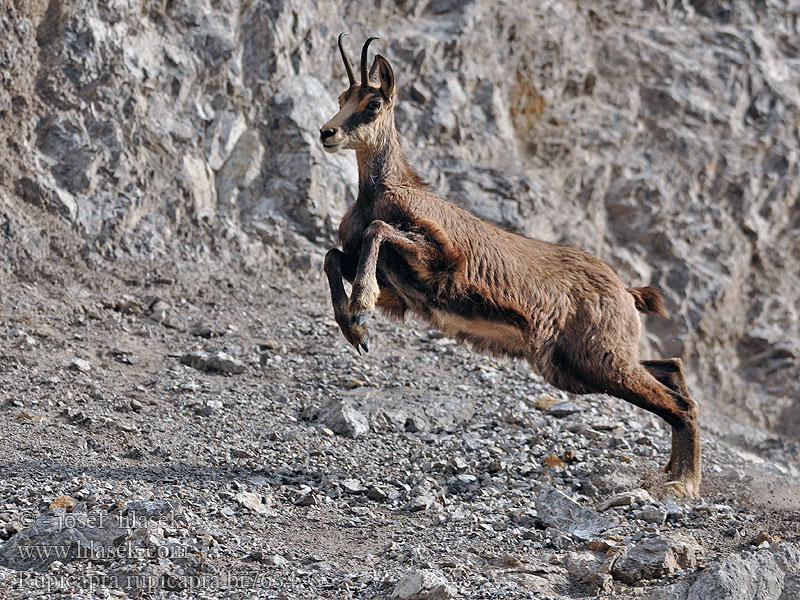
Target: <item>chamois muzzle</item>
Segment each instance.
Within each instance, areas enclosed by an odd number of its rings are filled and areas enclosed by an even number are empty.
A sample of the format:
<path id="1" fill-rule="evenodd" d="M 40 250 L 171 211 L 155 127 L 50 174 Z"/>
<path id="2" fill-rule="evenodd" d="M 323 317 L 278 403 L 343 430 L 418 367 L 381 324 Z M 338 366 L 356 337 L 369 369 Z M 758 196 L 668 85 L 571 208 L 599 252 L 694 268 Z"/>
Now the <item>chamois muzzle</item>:
<path id="1" fill-rule="evenodd" d="M 328 139 L 329 140 L 335 136 L 338 130 L 334 128 L 324 128 L 320 130 L 320 139 L 322 143 L 325 148 L 332 148 L 338 144 L 329 143 Z"/>

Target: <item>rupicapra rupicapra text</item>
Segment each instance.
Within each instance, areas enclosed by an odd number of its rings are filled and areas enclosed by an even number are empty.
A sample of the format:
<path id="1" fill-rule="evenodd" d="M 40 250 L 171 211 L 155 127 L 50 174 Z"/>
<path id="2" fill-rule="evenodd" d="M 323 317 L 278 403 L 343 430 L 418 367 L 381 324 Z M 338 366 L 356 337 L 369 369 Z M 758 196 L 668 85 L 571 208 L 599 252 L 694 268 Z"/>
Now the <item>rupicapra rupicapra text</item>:
<path id="1" fill-rule="evenodd" d="M 347 211 L 339 227 L 340 249 L 331 249 L 324 260 L 336 320 L 345 337 L 358 351 L 370 349 L 366 321 L 376 308 L 401 320 L 409 312 L 450 336 L 497 355 L 524 358 L 548 383 L 572 393 L 607 393 L 662 417 L 672 428 L 671 454 L 666 467 L 670 480 L 667 484 L 676 495 L 698 496 L 701 477 L 697 403 L 689 397 L 680 359 L 641 361 L 637 353 L 641 327 L 637 311 L 666 316 L 661 295 L 654 287 L 627 288 L 608 264 L 576 248 L 548 243 L 507 232 L 438 197 L 409 165 L 400 147 L 394 121 L 397 88 L 392 66 L 379 54 L 367 71 L 368 47 L 375 38 L 369 38 L 362 48 L 359 85 L 342 42 L 343 33 L 337 41 L 350 85 L 339 97 L 340 110 L 320 130 L 321 142 L 328 153 L 348 148 L 356 151 L 359 186 L 357 200 Z M 342 279 L 353 283 L 349 299 Z"/>

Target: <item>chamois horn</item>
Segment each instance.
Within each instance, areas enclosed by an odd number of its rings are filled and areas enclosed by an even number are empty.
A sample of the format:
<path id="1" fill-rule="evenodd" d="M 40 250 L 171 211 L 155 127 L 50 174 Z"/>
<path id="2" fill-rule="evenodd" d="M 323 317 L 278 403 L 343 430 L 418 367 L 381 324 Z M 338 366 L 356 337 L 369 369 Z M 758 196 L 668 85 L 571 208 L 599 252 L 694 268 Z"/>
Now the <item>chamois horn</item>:
<path id="1" fill-rule="evenodd" d="M 354 77 L 352 63 L 342 43 L 343 37 L 349 34 L 346 32 L 342 32 L 338 37 L 338 44 L 343 61 L 349 81 L 351 88 L 355 83 L 355 79 Z"/>
<path id="2" fill-rule="evenodd" d="M 369 85 L 369 80 L 367 67 L 368 51 L 368 47 L 371 42 L 380 38 L 374 36 L 367 39 L 362 49 L 361 58 L 361 84 L 363 88 Z"/>

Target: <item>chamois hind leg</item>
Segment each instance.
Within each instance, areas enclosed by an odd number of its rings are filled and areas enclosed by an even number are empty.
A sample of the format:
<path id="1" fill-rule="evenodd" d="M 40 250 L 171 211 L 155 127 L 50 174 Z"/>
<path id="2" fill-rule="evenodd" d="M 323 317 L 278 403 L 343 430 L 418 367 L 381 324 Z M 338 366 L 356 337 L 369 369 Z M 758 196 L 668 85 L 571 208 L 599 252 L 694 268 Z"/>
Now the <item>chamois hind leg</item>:
<path id="1" fill-rule="evenodd" d="M 358 325 L 351 323 L 348 311 L 348 305 L 349 299 L 343 285 L 343 277 L 352 282 L 355 278 L 357 259 L 337 249 L 330 249 L 325 258 L 324 267 L 329 283 L 335 319 L 345 337 L 357 350 L 360 354 L 362 348 L 368 352 L 369 335 L 366 326 L 362 324 Z"/>
<path id="2" fill-rule="evenodd" d="M 647 371 L 657 379 L 661 383 L 666 386 L 674 393 L 683 398 L 690 398 L 686 383 L 682 365 L 682 361 L 678 358 L 671 359 L 651 360 L 646 360 L 640 361 Z M 665 472 L 671 472 L 673 463 L 675 463 L 678 452 L 676 445 L 676 437 L 673 436 L 670 458 L 665 468 Z"/>
<path id="3" fill-rule="evenodd" d="M 668 361 L 648 361 L 648 365 L 636 365 L 632 371 L 624 374 L 615 381 L 607 381 L 603 387 L 610 393 L 659 416 L 672 427 L 672 450 L 667 469 L 672 479 L 668 484 L 676 495 L 692 497 L 698 497 L 701 477 L 701 472 L 698 425 L 698 404 L 687 395 L 679 363 Z M 648 369 L 653 369 L 660 378 L 673 384 L 675 389 L 656 378 Z"/>
<path id="4" fill-rule="evenodd" d="M 355 325 L 362 325 L 374 311 L 380 292 L 376 274 L 381 244 L 388 244 L 413 267 L 424 263 L 425 257 L 430 255 L 431 247 L 421 236 L 404 232 L 380 220 L 375 220 L 366 229 L 363 235 L 358 265 L 350 299 L 349 308 L 351 322 Z"/>

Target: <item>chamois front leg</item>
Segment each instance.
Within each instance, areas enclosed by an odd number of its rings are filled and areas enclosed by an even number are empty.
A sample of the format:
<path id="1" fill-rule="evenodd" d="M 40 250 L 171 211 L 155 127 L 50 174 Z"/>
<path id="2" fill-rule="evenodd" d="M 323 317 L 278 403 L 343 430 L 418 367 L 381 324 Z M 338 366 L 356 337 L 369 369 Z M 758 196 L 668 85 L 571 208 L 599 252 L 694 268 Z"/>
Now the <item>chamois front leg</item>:
<path id="1" fill-rule="evenodd" d="M 422 236 L 404 232 L 383 221 L 375 220 L 366 229 L 363 235 L 358 265 L 349 304 L 350 323 L 356 326 L 364 323 L 374 311 L 380 292 L 376 273 L 380 248 L 383 243 L 388 244 L 413 267 L 424 262 L 426 256 L 430 254 L 430 247 Z"/>
<path id="2" fill-rule="evenodd" d="M 325 258 L 324 269 L 328 279 L 335 319 L 347 341 L 353 345 L 360 354 L 362 347 L 367 353 L 369 349 L 369 335 L 366 325 L 353 325 L 349 317 L 348 306 L 349 299 L 343 285 L 343 277 L 352 283 L 356 273 L 357 258 L 334 248 L 328 251 Z"/>

